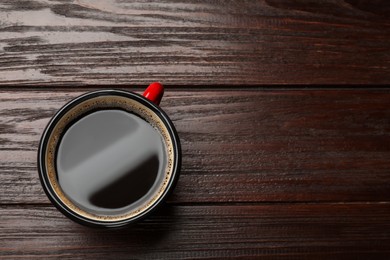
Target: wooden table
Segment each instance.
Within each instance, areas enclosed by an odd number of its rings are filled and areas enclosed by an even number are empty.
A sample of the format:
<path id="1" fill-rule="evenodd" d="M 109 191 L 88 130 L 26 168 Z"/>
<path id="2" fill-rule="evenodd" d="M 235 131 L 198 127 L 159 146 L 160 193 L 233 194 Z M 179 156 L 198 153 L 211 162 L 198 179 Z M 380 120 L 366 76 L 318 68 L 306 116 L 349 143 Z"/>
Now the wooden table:
<path id="1" fill-rule="evenodd" d="M 302 259 L 390 259 L 390 77 L 390 3 L 386 0 L 310 0 L 288 1 L 281 0 L 177 1 L 86 1 L 5 0 L 0 3 L 0 258 L 76 258 L 155 259 L 245 258 L 262 259 L 275 258 Z M 76 96 L 94 89 L 116 88 L 140 92 L 149 82 L 157 80 L 165 83 L 166 93 L 161 106 L 171 117 L 178 130 L 183 150 L 182 174 L 174 193 L 164 207 L 153 216 L 129 229 L 109 231 L 86 228 L 70 221 L 52 206 L 41 188 L 36 168 L 37 146 L 45 125 L 57 109 Z"/>

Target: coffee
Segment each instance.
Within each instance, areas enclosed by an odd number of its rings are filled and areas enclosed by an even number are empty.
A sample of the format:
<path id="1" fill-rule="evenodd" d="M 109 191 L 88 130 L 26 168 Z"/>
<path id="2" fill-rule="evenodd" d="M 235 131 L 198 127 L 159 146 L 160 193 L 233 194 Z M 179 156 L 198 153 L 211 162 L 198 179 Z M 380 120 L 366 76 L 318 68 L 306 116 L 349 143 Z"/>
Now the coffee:
<path id="1" fill-rule="evenodd" d="M 62 112 L 61 116 L 53 123 L 45 145 L 44 162 L 46 175 L 51 188 L 66 208 L 88 219 L 107 222 L 126 220 L 138 216 L 152 208 L 166 192 L 172 181 L 177 163 L 175 159 L 176 143 L 172 139 L 172 135 L 165 121 L 148 106 L 135 98 L 129 98 L 118 95 L 98 95 L 73 105 Z"/>
<path id="2" fill-rule="evenodd" d="M 123 214 L 134 209 L 152 197 L 157 191 L 158 186 L 163 182 L 165 170 L 167 165 L 167 153 L 163 138 L 159 131 L 143 119 L 136 115 L 122 110 L 114 109 L 107 109 L 94 112 L 83 117 L 71 125 L 63 135 L 59 144 L 56 159 L 58 182 L 65 195 L 80 208 L 98 215 L 114 215 Z"/>

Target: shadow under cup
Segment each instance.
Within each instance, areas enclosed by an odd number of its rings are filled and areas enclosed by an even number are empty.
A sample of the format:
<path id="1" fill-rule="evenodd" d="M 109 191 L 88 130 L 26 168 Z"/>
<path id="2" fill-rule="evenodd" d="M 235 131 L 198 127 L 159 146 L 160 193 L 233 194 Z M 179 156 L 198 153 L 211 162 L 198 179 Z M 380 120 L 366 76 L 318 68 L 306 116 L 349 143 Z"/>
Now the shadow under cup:
<path id="1" fill-rule="evenodd" d="M 105 90 L 88 93 L 73 100 L 60 109 L 47 126 L 41 140 L 38 154 L 39 174 L 44 189 L 49 198 L 58 209 L 67 216 L 81 224 L 102 227 L 121 227 L 134 222 L 146 216 L 165 200 L 176 184 L 179 174 L 181 159 L 179 139 L 173 124 L 165 113 L 148 99 L 135 93 L 117 90 Z"/>

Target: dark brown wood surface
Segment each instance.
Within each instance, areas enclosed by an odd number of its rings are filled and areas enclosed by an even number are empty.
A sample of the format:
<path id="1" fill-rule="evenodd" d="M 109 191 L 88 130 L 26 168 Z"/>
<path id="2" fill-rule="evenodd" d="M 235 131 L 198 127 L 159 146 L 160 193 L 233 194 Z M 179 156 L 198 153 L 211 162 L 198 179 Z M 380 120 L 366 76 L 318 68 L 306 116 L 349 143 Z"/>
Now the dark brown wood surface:
<path id="1" fill-rule="evenodd" d="M 322 90 L 214 91 L 168 91 L 160 105 L 171 117 L 180 135 L 183 150 L 182 175 L 171 201 L 181 203 L 222 202 L 247 202 L 292 201 L 296 202 L 333 201 L 351 202 L 356 201 L 386 201 L 390 196 L 390 106 L 390 90 Z M 41 188 L 36 171 L 37 148 L 40 137 L 51 116 L 66 102 L 91 89 L 73 91 L 63 90 L 52 91 L 32 90 L 0 91 L 0 117 L 2 148 L 0 152 L 3 187 L 0 191 L 0 203 L 14 204 L 27 203 L 44 203 L 48 201 Z"/>
<path id="2" fill-rule="evenodd" d="M 0 259 L 26 258 L 113 259 L 212 259 L 216 258 L 269 259 L 390 259 L 390 87 L 390 3 L 386 1 L 351 0 L 287 1 L 282 0 L 176 1 L 87 1 L 3 0 L 0 6 Z M 127 229 L 110 231 L 85 228 L 67 219 L 52 206 L 40 186 L 36 165 L 38 142 L 46 124 L 58 109 L 73 98 L 88 91 L 105 88 L 119 88 L 140 93 L 148 82 L 161 80 L 167 87 L 161 106 L 174 122 L 182 142 L 183 154 L 182 174 L 175 191 L 162 208 L 148 219 Z"/>
<path id="3" fill-rule="evenodd" d="M 52 86 L 56 85 L 69 86 L 112 84 L 146 84 L 157 78 L 165 83 L 179 86 L 198 85 L 210 85 L 307 84 L 385 84 L 389 82 L 390 38 L 390 8 L 387 0 L 320 0 L 316 1 L 256 0 L 145 1 L 105 1 L 83 0 L 75 1 L 3 0 L 0 4 L 0 56 L 0 84 L 11 86 Z"/>
<path id="4" fill-rule="evenodd" d="M 54 207 L 45 206 L 2 208 L 0 212 L 2 217 L 2 225 L 7 227 L 2 229 L 3 257 L 48 258 L 98 258 L 143 259 L 148 258 L 159 259 L 240 258 L 265 259 L 274 258 L 277 254 L 279 258 L 296 259 L 308 258 L 315 259 L 386 259 L 389 255 L 390 204 L 367 204 L 363 203 L 347 204 L 339 203 L 333 204 L 324 203 L 318 204 L 213 205 L 201 206 L 196 205 L 180 206 L 168 205 L 153 216 L 138 225 L 128 229 L 113 231 L 94 230 L 77 225 L 65 218 Z"/>

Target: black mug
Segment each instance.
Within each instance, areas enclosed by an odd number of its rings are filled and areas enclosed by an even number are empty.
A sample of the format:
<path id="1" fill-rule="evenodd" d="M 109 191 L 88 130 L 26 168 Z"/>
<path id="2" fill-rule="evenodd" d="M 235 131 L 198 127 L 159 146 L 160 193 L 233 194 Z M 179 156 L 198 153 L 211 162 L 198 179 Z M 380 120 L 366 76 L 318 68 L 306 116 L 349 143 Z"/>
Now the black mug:
<path id="1" fill-rule="evenodd" d="M 61 212 L 74 221 L 87 226 L 112 228 L 125 226 L 143 219 L 164 202 L 174 188 L 179 176 L 181 164 L 181 150 L 179 138 L 172 122 L 162 109 L 158 106 L 163 94 L 163 86 L 158 83 L 151 83 L 142 96 L 135 93 L 119 90 L 103 90 L 87 93 L 69 102 L 57 112 L 48 124 L 41 138 L 38 154 L 38 171 L 43 188 L 49 199 Z"/>

